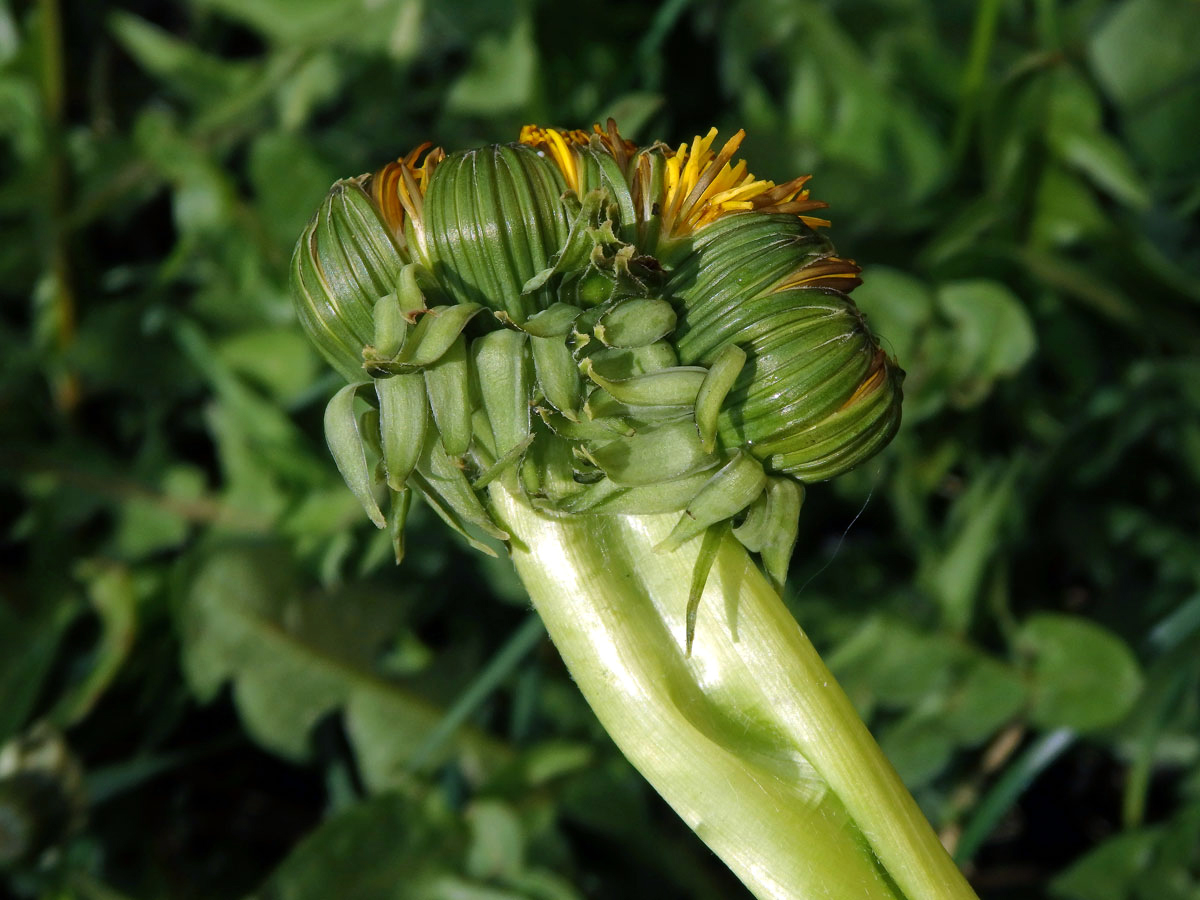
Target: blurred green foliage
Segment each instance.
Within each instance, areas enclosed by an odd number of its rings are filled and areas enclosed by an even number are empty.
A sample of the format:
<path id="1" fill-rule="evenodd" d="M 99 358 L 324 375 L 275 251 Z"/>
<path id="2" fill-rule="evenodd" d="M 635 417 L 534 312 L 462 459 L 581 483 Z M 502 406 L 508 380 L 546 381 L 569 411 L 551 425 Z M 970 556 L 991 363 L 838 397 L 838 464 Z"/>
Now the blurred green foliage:
<path id="1" fill-rule="evenodd" d="M 524 121 L 580 127 L 613 114 L 632 138 L 682 140 L 712 125 L 745 129 L 753 170 L 778 180 L 812 170 L 815 195 L 830 201 L 838 247 L 864 263 L 866 284 L 854 295 L 908 372 L 905 428 L 881 459 L 809 496 L 787 598 L 985 898 L 1184 900 L 1200 893 L 1200 259 L 1200 5 L 1190 0 L 839 0 L 667 0 L 659 4 L 505 0 L 198 0 L 177 4 L 0 2 L 0 727 L 0 743 L 51 732 L 65 749 L 35 771 L 55 804 L 22 801 L 19 752 L 0 765 L 0 890 L 20 897 L 99 898 L 717 898 L 745 893 L 621 759 L 578 696 L 505 565 L 470 552 L 418 508 L 401 569 L 342 484 L 320 439 L 321 408 L 334 386 L 293 320 L 284 272 L 293 242 L 333 179 L 371 169 L 429 138 L 451 149 L 513 138 Z M 20 829 L 49 807 L 78 810 L 52 832 Z"/>

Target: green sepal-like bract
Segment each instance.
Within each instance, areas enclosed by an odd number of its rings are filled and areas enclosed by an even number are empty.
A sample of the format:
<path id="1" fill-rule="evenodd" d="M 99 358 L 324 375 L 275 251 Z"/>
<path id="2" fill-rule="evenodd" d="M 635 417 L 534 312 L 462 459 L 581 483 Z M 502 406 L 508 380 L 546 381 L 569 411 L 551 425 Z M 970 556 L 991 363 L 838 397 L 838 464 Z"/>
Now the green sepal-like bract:
<path id="1" fill-rule="evenodd" d="M 661 299 L 646 297 L 630 297 L 613 304 L 603 315 L 599 316 L 593 330 L 597 339 L 606 346 L 616 348 L 631 348 L 651 344 L 669 335 L 676 325 L 677 316 L 671 304 Z"/>
<path id="2" fill-rule="evenodd" d="M 734 529 L 734 535 L 748 549 L 761 555 L 765 571 L 779 590 L 782 586 L 797 537 L 798 523 L 805 490 L 801 483 L 786 477 L 769 478 L 766 488 L 749 508 L 742 524 Z"/>
<path id="3" fill-rule="evenodd" d="M 398 353 L 390 359 L 373 358 L 367 360 L 366 367 L 369 373 L 378 376 L 416 372 L 430 366 L 438 360 L 450 349 L 470 320 L 484 309 L 478 304 L 466 303 L 456 305 L 436 307 L 426 310 Z"/>
<path id="4" fill-rule="evenodd" d="M 665 550 L 671 550 L 715 524 L 731 518 L 745 509 L 760 495 L 767 483 L 767 478 L 760 464 L 749 454 L 739 450 L 728 463 L 709 479 L 689 502 L 678 523 L 661 546 Z"/>
<path id="5" fill-rule="evenodd" d="M 615 437 L 610 441 L 589 447 L 581 447 L 580 452 L 601 469 L 613 483 L 622 486 L 637 486 L 658 484 L 712 468 L 720 461 L 713 453 L 705 451 L 693 426 L 687 421 L 670 424 L 626 437 Z"/>
<path id="6" fill-rule="evenodd" d="M 673 367 L 620 379 L 607 379 L 599 374 L 590 360 L 585 360 L 582 366 L 586 375 L 615 400 L 619 403 L 637 407 L 694 407 L 696 398 L 707 374 L 707 369 L 698 366 L 690 367 Z"/>
<path id="7" fill-rule="evenodd" d="M 583 384 L 578 366 L 568 345 L 559 337 L 545 337 L 531 336 L 529 340 L 537 381 L 546 400 L 556 409 L 569 419 L 578 419 L 577 411 L 582 401 Z"/>
<path id="8" fill-rule="evenodd" d="M 432 415 L 444 449 L 452 457 L 461 457 L 467 453 L 472 439 L 470 373 L 466 337 L 460 334 L 441 357 L 424 369 L 424 378 Z"/>
<path id="9" fill-rule="evenodd" d="M 695 421 L 702 445 L 707 452 L 713 452 L 716 445 L 718 420 L 721 409 L 728 394 L 745 364 L 747 358 L 745 352 L 735 344 L 728 344 L 718 353 L 701 384 L 697 394 L 695 410 Z"/>
<path id="10" fill-rule="evenodd" d="M 387 519 L 387 526 L 393 549 L 396 564 L 402 563 L 405 553 L 405 527 L 413 493 L 410 488 L 406 487 L 402 490 L 391 492 L 391 502 Z"/>
<path id="11" fill-rule="evenodd" d="M 395 294 L 390 293 L 376 300 L 374 308 L 374 340 L 372 345 L 364 350 L 364 356 L 376 356 L 380 358 L 393 358 L 399 353 L 407 336 L 409 323 Z"/>
<path id="12" fill-rule="evenodd" d="M 479 549 L 485 548 L 489 556 L 495 553 L 472 537 L 468 525 L 497 540 L 505 541 L 509 536 L 493 523 L 463 471 L 445 452 L 431 433 L 426 440 L 424 451 L 415 476 L 426 499 L 432 501 L 435 509 L 443 519 Z"/>
<path id="13" fill-rule="evenodd" d="M 394 491 L 402 491 L 409 476 L 418 463 L 424 443 L 429 409 L 424 377 L 419 373 L 376 379 L 375 386 L 379 404 L 379 422 L 382 457 L 388 486 Z"/>
<path id="14" fill-rule="evenodd" d="M 472 348 L 473 361 L 483 408 L 490 426 L 496 458 L 504 456 L 515 446 L 523 442 L 530 435 L 532 383 L 528 354 L 528 336 L 520 332 L 500 330 L 478 338 Z"/>
<path id="15" fill-rule="evenodd" d="M 372 487 L 373 481 L 367 459 L 358 415 L 355 409 L 355 402 L 360 391 L 369 386 L 366 382 L 356 382 L 341 388 L 327 404 L 324 419 L 324 427 L 327 443 L 334 460 L 347 485 L 363 507 L 371 521 L 381 528 L 385 526 L 386 520 L 374 495 Z"/>

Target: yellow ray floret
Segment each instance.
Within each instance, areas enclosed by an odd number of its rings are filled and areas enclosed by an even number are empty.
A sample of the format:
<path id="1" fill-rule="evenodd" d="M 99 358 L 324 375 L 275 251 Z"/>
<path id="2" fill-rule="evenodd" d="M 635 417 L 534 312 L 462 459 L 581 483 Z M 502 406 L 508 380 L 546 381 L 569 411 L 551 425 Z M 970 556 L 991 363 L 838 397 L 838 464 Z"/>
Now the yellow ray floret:
<path id="1" fill-rule="evenodd" d="M 595 142 L 597 146 L 615 159 L 622 171 L 626 170 L 629 161 L 637 149 L 635 145 L 620 136 L 615 121 L 609 118 L 606 129 L 594 123 L 592 132 L 577 129 L 565 130 L 544 127 L 534 124 L 523 126 L 518 141 L 533 148 L 546 156 L 559 168 L 571 190 L 581 194 L 582 185 L 580 176 L 581 150 Z"/>
<path id="2" fill-rule="evenodd" d="M 716 154 L 712 148 L 718 132 L 714 127 L 704 137 L 696 136 L 690 145 L 682 143 L 675 151 L 664 147 L 660 151 L 665 158 L 664 175 L 660 197 L 651 197 L 650 166 L 640 166 L 635 190 L 641 193 L 639 208 L 649 211 L 657 207 L 662 219 L 662 233 L 668 237 L 681 237 L 701 229 L 727 214 L 746 211 L 754 211 L 796 214 L 811 227 L 829 226 L 828 220 L 801 215 L 808 211 L 823 208 L 828 204 L 809 199 L 809 192 L 803 187 L 811 176 L 803 176 L 780 185 L 768 180 L 759 179 L 749 172 L 744 161 L 733 162 L 733 157 L 746 134 L 741 129 L 729 139 Z"/>
<path id="3" fill-rule="evenodd" d="M 521 129 L 519 141 L 546 155 L 561 171 L 569 188 L 579 194 L 581 187 L 579 173 L 579 161 L 577 147 L 588 143 L 588 138 L 585 132 L 578 130 L 564 131 L 552 128 L 545 128 L 535 125 L 526 125 Z"/>
<path id="4" fill-rule="evenodd" d="M 425 142 L 397 160 L 386 165 L 370 178 L 371 194 L 385 221 L 402 244 L 406 244 L 405 220 L 410 221 L 420 254 L 426 255 L 424 219 L 424 196 L 436 166 L 446 157 L 441 147 L 430 150 L 431 143 Z"/>
<path id="5" fill-rule="evenodd" d="M 592 132 L 549 128 L 533 124 L 522 127 L 519 141 L 536 149 L 556 165 L 571 190 L 581 193 L 581 167 L 583 147 L 593 146 L 611 155 L 627 178 L 642 225 L 654 217 L 661 217 L 661 237 L 674 238 L 686 236 L 729 214 L 747 211 L 795 214 L 813 228 L 829 226 L 829 221 L 803 214 L 828 205 L 811 199 L 805 185 L 811 176 L 803 176 L 781 184 L 754 177 L 744 161 L 732 161 L 746 134 L 741 129 L 716 152 L 712 149 L 718 133 L 715 128 L 676 149 L 659 144 L 642 151 L 619 135 L 615 122 L 609 118 L 606 129 L 594 124 Z M 655 179 L 649 154 L 659 154 L 663 160 L 662 180 Z"/>

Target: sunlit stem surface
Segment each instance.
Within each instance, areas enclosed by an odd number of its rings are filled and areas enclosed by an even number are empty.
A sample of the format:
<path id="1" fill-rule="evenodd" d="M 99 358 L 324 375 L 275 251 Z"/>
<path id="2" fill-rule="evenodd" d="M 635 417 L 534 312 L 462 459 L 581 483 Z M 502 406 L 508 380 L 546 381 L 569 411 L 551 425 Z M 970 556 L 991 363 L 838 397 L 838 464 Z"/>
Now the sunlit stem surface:
<path id="1" fill-rule="evenodd" d="M 513 536 L 513 559 L 535 605 L 577 684 L 616 744 L 686 822 L 759 898 L 845 900 L 974 900 L 974 894 L 791 614 L 739 545 L 730 538 L 722 544 L 705 592 L 691 656 L 685 654 L 685 615 L 691 572 L 701 540 L 693 539 L 674 552 L 654 552 L 678 516 L 582 516 L 556 519 L 535 511 L 500 482 L 490 488 L 495 516 Z"/>

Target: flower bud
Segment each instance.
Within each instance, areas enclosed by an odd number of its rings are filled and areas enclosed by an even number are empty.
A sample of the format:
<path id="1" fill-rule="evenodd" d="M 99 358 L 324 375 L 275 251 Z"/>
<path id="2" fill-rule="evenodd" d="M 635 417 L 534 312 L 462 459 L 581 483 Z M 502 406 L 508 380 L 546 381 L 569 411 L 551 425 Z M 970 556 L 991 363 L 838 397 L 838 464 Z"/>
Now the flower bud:
<path id="1" fill-rule="evenodd" d="M 377 301 L 395 290 L 405 260 L 396 239 L 362 185 L 363 178 L 337 181 L 301 236 L 291 261 L 291 280 L 294 303 L 301 323 L 321 354 L 349 381 L 362 379 L 363 351 L 375 338 L 374 312 Z"/>
<path id="2" fill-rule="evenodd" d="M 891 439 L 899 425 L 902 372 L 884 353 L 847 293 L 860 282 L 857 264 L 839 256 L 821 230 L 830 223 L 806 214 L 825 205 L 809 198 L 805 176 L 778 185 L 755 177 L 734 157 L 742 132 L 714 150 L 715 130 L 675 149 L 660 143 L 638 151 L 611 123 L 590 133 L 526 126 L 519 143 L 450 154 L 418 148 L 371 176 L 337 183 L 302 237 L 292 265 L 299 317 L 326 357 L 354 383 L 334 397 L 326 420 L 329 442 L 348 483 L 377 525 L 400 529 L 407 499 L 385 517 L 371 473 L 382 473 L 395 497 L 414 489 L 475 546 L 480 532 L 504 538 L 488 515 L 481 491 L 498 478 L 543 510 L 565 515 L 676 512 L 680 518 L 666 545 L 729 529 L 760 558 L 776 583 L 782 581 L 793 543 L 804 483 L 831 478 L 865 461 Z"/>
<path id="3" fill-rule="evenodd" d="M 431 270 L 447 292 L 460 303 L 474 302 L 503 311 L 518 324 L 555 301 L 554 293 L 546 286 L 525 294 L 525 284 L 545 267 L 567 238 L 568 214 L 560 198 L 567 186 L 558 169 L 533 150 L 522 145 L 499 145 L 452 154 L 439 164 L 431 180 L 423 204 Z"/>
<path id="4" fill-rule="evenodd" d="M 858 285 L 858 266 L 834 255 L 828 242 L 800 220 L 791 216 L 742 214 L 728 218 L 701 234 L 686 264 L 678 269 L 667 284 L 668 293 L 682 300 L 684 308 L 675 337 L 682 363 L 711 364 L 723 348 L 736 344 L 746 352 L 748 361 L 727 395 L 718 419 L 718 434 L 724 447 L 744 447 L 775 473 L 789 474 L 807 483 L 831 478 L 858 465 L 890 440 L 899 426 L 902 372 L 882 351 L 853 302 L 838 288 Z"/>

